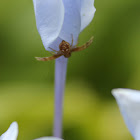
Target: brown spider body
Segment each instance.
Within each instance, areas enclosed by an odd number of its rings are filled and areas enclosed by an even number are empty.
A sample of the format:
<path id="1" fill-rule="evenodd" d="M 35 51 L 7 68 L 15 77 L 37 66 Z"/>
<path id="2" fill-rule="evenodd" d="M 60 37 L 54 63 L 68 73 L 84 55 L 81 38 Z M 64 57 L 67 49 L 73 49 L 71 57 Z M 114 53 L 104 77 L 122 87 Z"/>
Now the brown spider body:
<path id="1" fill-rule="evenodd" d="M 93 41 L 93 37 L 91 37 L 90 40 L 83 45 L 79 47 L 75 46 L 73 46 L 73 37 L 72 40 L 72 44 L 71 45 L 67 42 L 63 40 L 59 45 L 59 51 L 53 50 L 55 49 L 49 48 L 53 51 L 57 53 L 53 55 L 54 56 L 46 57 L 37 57 L 35 58 L 39 61 L 48 61 L 53 60 L 63 55 L 64 57 L 69 58 L 70 57 L 72 52 L 76 52 L 79 51 L 86 49 L 89 45 L 90 47 L 90 45 Z"/>
<path id="2" fill-rule="evenodd" d="M 63 57 L 69 58 L 71 55 L 71 45 L 67 42 L 63 40 L 60 44 L 59 46 L 60 52 L 65 56 Z"/>

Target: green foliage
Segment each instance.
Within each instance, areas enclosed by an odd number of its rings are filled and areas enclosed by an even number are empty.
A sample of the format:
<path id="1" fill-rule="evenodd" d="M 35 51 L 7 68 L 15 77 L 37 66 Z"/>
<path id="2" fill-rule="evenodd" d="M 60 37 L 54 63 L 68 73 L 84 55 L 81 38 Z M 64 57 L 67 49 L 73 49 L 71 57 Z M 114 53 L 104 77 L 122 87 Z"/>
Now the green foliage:
<path id="1" fill-rule="evenodd" d="M 109 140 L 121 140 L 126 139 L 130 140 L 131 137 L 123 121 L 118 108 L 115 102 L 105 102 L 101 100 L 98 96 L 95 96 L 96 92 L 89 88 L 86 83 L 76 82 L 72 82 L 71 84 L 67 84 L 65 100 L 64 105 L 64 139 L 67 140 L 78 140 L 76 139 L 85 140 L 85 139 L 90 140 L 96 139 L 100 140 L 104 139 Z M 48 136 L 52 135 L 53 115 L 54 111 L 53 110 L 54 106 L 53 105 L 54 101 L 53 90 L 53 86 L 48 84 L 49 85 L 41 85 L 37 84 L 37 85 L 33 84 L 33 85 L 29 84 L 27 85 L 23 83 L 15 83 L 11 84 L 8 84 L 0 86 L 1 91 L 0 98 L 0 109 L 1 113 L 0 118 L 1 125 L 0 132 L 1 134 L 8 128 L 10 123 L 16 120 L 19 125 L 19 135 L 18 140 L 29 140 L 34 139 L 38 137 L 44 136 Z M 77 85 L 75 84 L 80 83 Z"/>

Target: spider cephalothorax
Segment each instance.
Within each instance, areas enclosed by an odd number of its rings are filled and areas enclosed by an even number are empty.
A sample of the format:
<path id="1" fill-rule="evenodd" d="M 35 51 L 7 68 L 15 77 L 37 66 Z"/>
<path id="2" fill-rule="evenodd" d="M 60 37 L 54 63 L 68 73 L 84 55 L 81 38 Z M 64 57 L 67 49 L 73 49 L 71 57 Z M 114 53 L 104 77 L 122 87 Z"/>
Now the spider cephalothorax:
<path id="1" fill-rule="evenodd" d="M 53 51 L 57 53 L 52 55 L 53 56 L 47 57 L 37 57 L 35 58 L 39 61 L 47 61 L 55 59 L 63 55 L 64 57 L 69 58 L 70 57 L 72 52 L 80 51 L 86 49 L 93 41 L 93 37 L 91 37 L 90 40 L 83 45 L 79 47 L 75 46 L 73 46 L 73 37 L 72 40 L 72 44 L 71 45 L 67 42 L 63 40 L 62 41 L 59 45 L 59 51 L 53 50 L 55 49 L 49 48 Z"/>
<path id="2" fill-rule="evenodd" d="M 59 47 L 60 50 L 63 55 L 67 58 L 69 58 L 71 55 L 71 45 L 67 42 L 63 40 L 60 44 Z"/>

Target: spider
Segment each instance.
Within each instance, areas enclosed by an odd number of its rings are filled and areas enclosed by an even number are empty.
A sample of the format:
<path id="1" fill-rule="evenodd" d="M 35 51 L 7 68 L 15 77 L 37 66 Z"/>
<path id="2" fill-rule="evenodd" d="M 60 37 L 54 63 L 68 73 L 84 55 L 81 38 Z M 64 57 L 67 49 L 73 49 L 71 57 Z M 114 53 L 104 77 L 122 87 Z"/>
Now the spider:
<path id="1" fill-rule="evenodd" d="M 70 57 L 72 52 L 75 52 L 83 50 L 87 48 L 93 41 L 93 36 L 92 36 L 89 41 L 88 41 L 83 45 L 79 47 L 76 46 L 78 45 L 74 46 L 73 45 L 73 38 L 72 36 L 72 41 L 71 45 L 67 42 L 63 40 L 62 41 L 59 45 L 59 51 L 53 50 L 55 49 L 49 48 L 53 51 L 56 52 L 56 53 L 49 57 L 34 57 L 39 61 L 48 61 L 53 60 L 57 58 L 58 58 L 63 55 L 65 58 L 69 58 Z"/>

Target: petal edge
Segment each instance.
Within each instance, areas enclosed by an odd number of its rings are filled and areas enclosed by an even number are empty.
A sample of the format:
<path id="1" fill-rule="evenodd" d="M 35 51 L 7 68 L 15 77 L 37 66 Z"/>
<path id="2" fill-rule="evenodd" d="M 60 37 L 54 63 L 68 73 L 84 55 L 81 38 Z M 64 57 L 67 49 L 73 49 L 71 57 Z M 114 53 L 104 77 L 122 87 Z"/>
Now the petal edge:
<path id="1" fill-rule="evenodd" d="M 1 135 L 0 140 L 16 140 L 18 135 L 18 126 L 17 122 L 13 122 L 10 126 L 6 132 Z"/>
<path id="2" fill-rule="evenodd" d="M 140 131 L 140 129 L 139 124 L 140 126 L 140 110 L 139 112 L 140 108 L 140 91 L 128 89 L 114 89 L 113 88 L 112 93 L 116 100 L 118 104 L 120 111 L 121 112 L 125 122 L 128 128 L 132 135 L 135 139 L 139 136 L 137 136 L 138 127 Z"/>
<path id="3" fill-rule="evenodd" d="M 42 138 L 34 139 L 35 140 L 62 140 L 64 139 L 53 137 L 40 137 Z"/>
<path id="4" fill-rule="evenodd" d="M 36 18 L 36 22 L 37 28 L 43 42 L 43 44 L 46 50 L 48 50 L 49 45 L 57 38 L 59 34 L 63 24 L 64 16 L 64 6 L 62 0 L 33 0 L 35 13 Z"/>
<path id="5" fill-rule="evenodd" d="M 96 11 L 96 8 L 94 6 L 94 0 L 81 0 L 81 31 L 86 27 L 87 27 L 92 20 Z"/>

